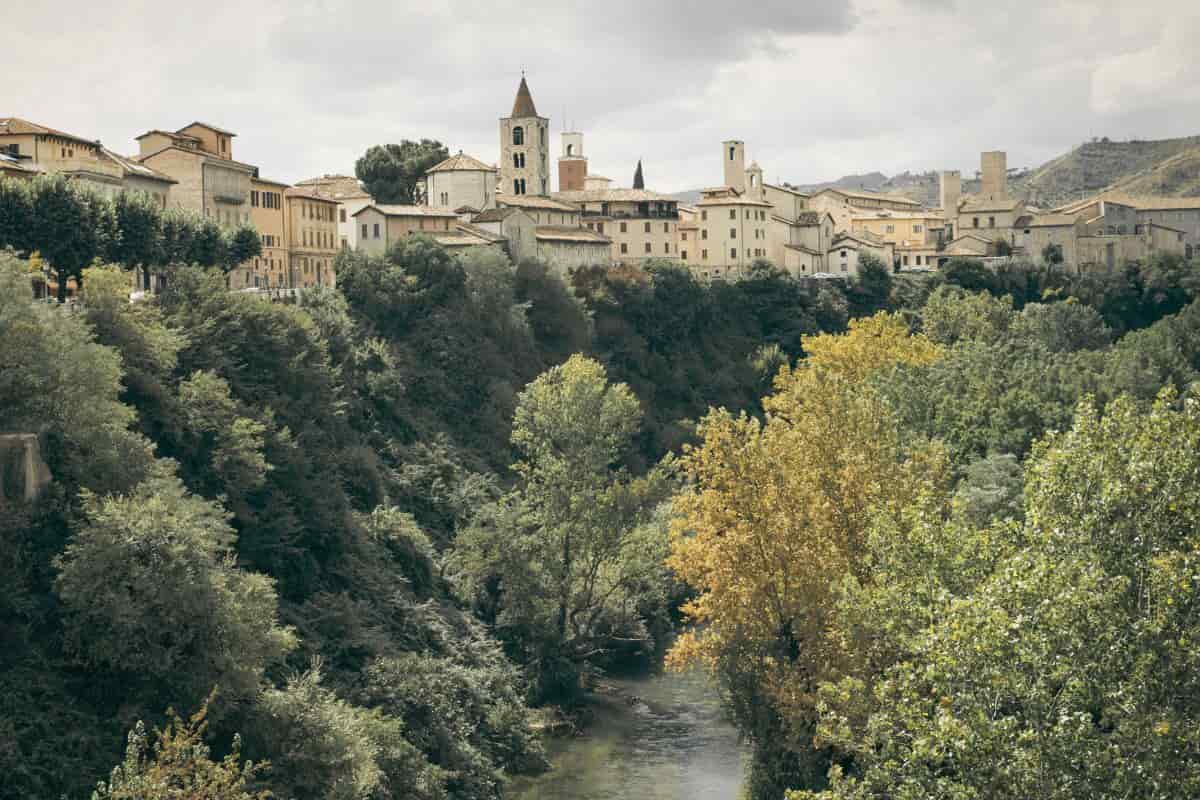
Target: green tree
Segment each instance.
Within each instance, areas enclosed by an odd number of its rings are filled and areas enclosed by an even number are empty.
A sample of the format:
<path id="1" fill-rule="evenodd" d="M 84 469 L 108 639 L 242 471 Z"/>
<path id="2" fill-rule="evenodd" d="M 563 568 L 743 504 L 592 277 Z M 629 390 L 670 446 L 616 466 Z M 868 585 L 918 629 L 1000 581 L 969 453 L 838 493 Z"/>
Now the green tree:
<path id="1" fill-rule="evenodd" d="M 114 210 L 121 235 L 118 245 L 109 252 L 110 259 L 137 271 L 143 288 L 149 288 L 151 266 L 162 263 L 163 247 L 162 211 L 153 198 L 146 193 L 120 192 L 114 200 Z"/>
<path id="2" fill-rule="evenodd" d="M 355 174 L 375 201 L 381 203 L 416 203 L 425 199 L 417 196 L 417 183 L 429 168 L 446 159 L 449 155 L 447 148 L 436 140 L 422 139 L 418 142 L 405 139 L 400 143 L 371 146 L 355 164 Z"/>
<path id="3" fill-rule="evenodd" d="M 267 666 L 278 661 L 295 646 L 294 635 L 276 623 L 276 597 L 271 579 L 236 569 L 231 553 L 237 537 L 219 505 L 189 493 L 164 463 L 128 495 L 100 497 L 85 493 L 83 512 L 86 520 L 56 562 L 60 573 L 54 587 L 63 605 L 65 648 L 82 664 L 111 671 L 147 688 L 192 703 L 199 702 L 214 685 L 233 701 L 253 697 Z"/>
<path id="4" fill-rule="evenodd" d="M 892 269 L 872 254 L 866 253 L 859 258 L 858 273 L 848 286 L 846 292 L 846 297 L 849 304 L 851 317 L 870 316 L 889 307 L 892 285 Z"/>
<path id="5" fill-rule="evenodd" d="M 101 782 L 92 796 L 92 800 L 269 800 L 271 794 L 266 791 L 255 791 L 251 788 L 269 765 L 264 763 L 242 762 L 240 738 L 235 736 L 229 753 L 219 761 L 213 760 L 204 739 L 208 725 L 206 719 L 208 702 L 186 721 L 170 709 L 166 726 L 156 732 L 153 746 L 143 723 L 139 721 L 129 734 L 125 759 L 112 772 L 107 782 Z"/>
<path id="6" fill-rule="evenodd" d="M 120 242 L 113 205 L 106 199 L 71 182 L 61 175 L 35 177 L 31 185 L 31 225 L 27 244 L 49 262 L 57 283 L 58 301 L 66 301 L 69 280 L 82 283 L 83 269 L 96 259 L 108 255 Z"/>
<path id="7" fill-rule="evenodd" d="M 262 251 L 261 238 L 257 230 L 248 225 L 242 225 L 227 233 L 227 241 L 224 248 L 224 255 L 220 265 L 225 272 L 229 272 L 238 266 L 260 255 Z"/>
<path id="8" fill-rule="evenodd" d="M 32 215 L 32 198 L 28 181 L 0 177 L 0 249 L 11 248 L 18 252 L 27 253 L 30 249 L 30 233 L 33 228 Z"/>
<path id="9" fill-rule="evenodd" d="M 665 535 L 660 526 L 650 525 L 653 508 L 665 490 L 663 476 L 657 471 L 642 479 L 630 479 L 618 466 L 641 420 L 638 402 L 626 385 L 611 385 L 601 364 L 575 355 L 564 364 L 550 369 L 527 387 L 519 396 L 511 439 L 522 455 L 515 467 L 521 484 L 458 538 L 462 586 L 533 669 L 544 695 L 569 699 L 578 689 L 579 671 L 610 654 L 622 638 L 645 649 L 654 647 L 638 600 L 643 593 L 661 589 Z"/>
<path id="10" fill-rule="evenodd" d="M 1007 298 L 995 298 L 986 293 L 968 291 L 954 284 L 947 283 L 940 286 L 931 294 L 921 310 L 922 330 L 933 341 L 943 345 L 952 345 L 963 340 L 987 342 L 995 342 L 1004 338 L 1013 323 L 1014 317 L 1011 300 Z"/>

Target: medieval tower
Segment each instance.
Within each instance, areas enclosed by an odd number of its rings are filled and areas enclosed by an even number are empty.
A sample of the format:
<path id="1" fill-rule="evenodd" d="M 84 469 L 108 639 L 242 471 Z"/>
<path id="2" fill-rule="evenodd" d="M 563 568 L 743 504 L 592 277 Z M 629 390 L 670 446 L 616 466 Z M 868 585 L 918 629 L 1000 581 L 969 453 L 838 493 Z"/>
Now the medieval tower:
<path id="1" fill-rule="evenodd" d="M 565 132 L 561 134 L 562 140 L 562 152 L 558 162 L 559 191 L 581 191 L 585 189 L 585 180 L 587 172 L 587 160 L 583 148 L 583 134 L 579 132 Z"/>
<path id="2" fill-rule="evenodd" d="M 500 191 L 506 195 L 548 195 L 550 191 L 548 158 L 549 120 L 538 115 L 525 78 L 522 77 L 510 116 L 500 120 L 501 155 L 500 172 Z"/>

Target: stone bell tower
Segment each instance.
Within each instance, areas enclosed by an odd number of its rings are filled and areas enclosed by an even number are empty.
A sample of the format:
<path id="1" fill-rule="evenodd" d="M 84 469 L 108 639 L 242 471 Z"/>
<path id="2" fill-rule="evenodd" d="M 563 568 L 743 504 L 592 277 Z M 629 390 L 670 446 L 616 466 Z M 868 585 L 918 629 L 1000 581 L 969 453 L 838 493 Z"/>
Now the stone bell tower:
<path id="1" fill-rule="evenodd" d="M 539 117 L 524 75 L 522 76 L 510 116 L 500 120 L 501 155 L 500 172 L 500 190 L 502 196 L 535 195 L 547 196 L 550 192 L 548 151 L 549 147 L 549 118 Z"/>

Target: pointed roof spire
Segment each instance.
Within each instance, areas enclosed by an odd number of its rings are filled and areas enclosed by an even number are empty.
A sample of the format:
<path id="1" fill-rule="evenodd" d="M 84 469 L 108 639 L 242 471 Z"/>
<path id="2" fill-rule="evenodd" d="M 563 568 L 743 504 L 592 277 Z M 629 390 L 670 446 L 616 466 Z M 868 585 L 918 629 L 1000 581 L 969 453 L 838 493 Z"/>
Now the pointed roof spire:
<path id="1" fill-rule="evenodd" d="M 525 78 L 523 73 L 521 81 L 515 98 L 511 116 L 513 118 L 520 118 L 537 117 L 538 115 Z"/>
<path id="2" fill-rule="evenodd" d="M 634 175 L 632 189 L 644 189 L 644 178 L 641 158 L 639 159 L 636 170 Z"/>

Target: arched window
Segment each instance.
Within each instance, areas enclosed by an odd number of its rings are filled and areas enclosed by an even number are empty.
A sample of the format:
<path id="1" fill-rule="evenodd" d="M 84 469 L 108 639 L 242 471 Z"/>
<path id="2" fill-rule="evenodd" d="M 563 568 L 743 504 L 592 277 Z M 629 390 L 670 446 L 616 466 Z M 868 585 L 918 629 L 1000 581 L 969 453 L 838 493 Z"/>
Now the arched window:
<path id="1" fill-rule="evenodd" d="M 513 144 L 516 145 L 524 145 L 524 134 L 523 127 L 517 126 L 513 128 L 512 134 Z"/>
<path id="2" fill-rule="evenodd" d="M 566 154 L 571 157 L 574 153 L 574 148 L 573 144 L 568 144 L 566 148 L 567 153 Z"/>
<path id="3" fill-rule="evenodd" d="M 520 195 L 520 179 L 514 179 L 513 184 L 513 195 Z"/>
<path id="4" fill-rule="evenodd" d="M 734 146 L 729 147 L 729 158 L 731 161 L 735 160 L 735 154 L 736 150 Z"/>

